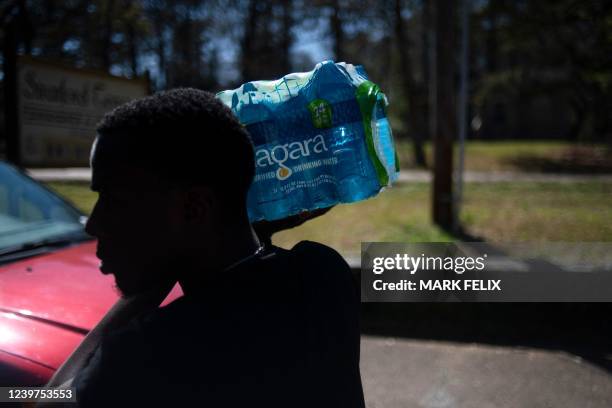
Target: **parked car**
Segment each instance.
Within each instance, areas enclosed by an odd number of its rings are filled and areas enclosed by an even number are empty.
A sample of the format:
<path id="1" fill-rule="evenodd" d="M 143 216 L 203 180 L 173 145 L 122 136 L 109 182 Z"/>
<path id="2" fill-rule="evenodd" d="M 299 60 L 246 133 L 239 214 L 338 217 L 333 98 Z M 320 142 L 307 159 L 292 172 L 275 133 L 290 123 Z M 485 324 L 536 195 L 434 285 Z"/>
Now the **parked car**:
<path id="1" fill-rule="evenodd" d="M 0 386 L 35 386 L 45 384 L 86 335 L 100 320 L 119 297 L 112 275 L 104 275 L 98 270 L 99 262 L 96 256 L 96 241 L 83 230 L 87 217 L 72 205 L 13 166 L 0 160 Z M 177 285 L 165 301 L 164 305 L 182 294 Z"/>

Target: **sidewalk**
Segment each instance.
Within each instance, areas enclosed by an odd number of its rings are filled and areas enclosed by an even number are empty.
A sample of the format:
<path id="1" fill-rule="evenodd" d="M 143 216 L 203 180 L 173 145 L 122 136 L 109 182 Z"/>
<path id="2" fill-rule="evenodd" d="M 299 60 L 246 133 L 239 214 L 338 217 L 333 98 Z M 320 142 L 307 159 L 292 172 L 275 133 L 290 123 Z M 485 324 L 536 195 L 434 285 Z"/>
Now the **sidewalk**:
<path id="1" fill-rule="evenodd" d="M 501 172 L 487 172 L 465 171 L 464 176 L 464 182 L 477 182 L 481 183 L 494 182 L 523 182 L 564 183 L 598 181 L 605 182 L 612 182 L 612 174 L 569 174 L 535 173 Z M 87 182 L 91 180 L 91 172 L 89 168 L 55 168 L 51 169 L 27 169 L 27 172 L 34 178 L 40 181 L 74 181 Z M 431 172 L 420 170 L 405 170 L 400 172 L 398 183 L 423 182 L 431 182 L 432 178 Z"/>
<path id="2" fill-rule="evenodd" d="M 405 339 L 363 335 L 361 342 L 361 372 L 367 408 L 393 408 L 416 407 L 426 408 L 519 407 L 582 407 L 603 408 L 612 406 L 612 376 L 605 370 L 565 352 L 522 348 Z"/>
<path id="3" fill-rule="evenodd" d="M 73 182 L 77 181 L 82 182 L 89 182 L 91 179 L 91 170 L 88 168 L 38 168 L 36 169 L 26 169 L 26 172 L 33 178 L 39 181 L 49 182 L 52 181 L 69 181 Z"/>

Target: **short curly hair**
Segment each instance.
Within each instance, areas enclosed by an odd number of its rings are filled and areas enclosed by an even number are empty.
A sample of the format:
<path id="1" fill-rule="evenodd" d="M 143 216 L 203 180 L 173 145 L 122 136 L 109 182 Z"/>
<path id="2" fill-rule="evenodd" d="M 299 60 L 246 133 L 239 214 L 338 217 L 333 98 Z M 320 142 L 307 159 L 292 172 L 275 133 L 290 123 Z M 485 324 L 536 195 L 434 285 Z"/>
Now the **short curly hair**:
<path id="1" fill-rule="evenodd" d="M 255 174 L 254 149 L 250 136 L 229 108 L 216 98 L 212 93 L 192 88 L 178 88 L 128 102 L 107 113 L 97 127 L 98 137 L 109 140 L 114 147 L 109 149 L 108 157 L 113 162 L 129 163 L 140 167 L 164 177 L 177 185 L 207 185 L 222 196 L 227 206 L 246 206 L 246 196 Z"/>

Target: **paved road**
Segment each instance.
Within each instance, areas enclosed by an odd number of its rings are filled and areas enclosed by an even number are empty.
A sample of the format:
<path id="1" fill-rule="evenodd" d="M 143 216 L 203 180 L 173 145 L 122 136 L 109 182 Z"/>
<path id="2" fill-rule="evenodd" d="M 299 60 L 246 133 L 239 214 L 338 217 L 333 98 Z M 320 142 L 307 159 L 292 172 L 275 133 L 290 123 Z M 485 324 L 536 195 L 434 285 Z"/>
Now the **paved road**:
<path id="1" fill-rule="evenodd" d="M 463 178 L 467 182 L 511 182 L 515 181 L 538 182 L 556 182 L 563 183 L 589 181 L 597 181 L 612 182 L 612 174 L 558 174 L 536 173 L 496 172 L 484 172 L 466 171 Z M 29 169 L 28 172 L 33 178 L 43 181 L 88 181 L 92 178 L 89 168 L 59 168 L 57 169 Z M 399 183 L 420 182 L 430 182 L 432 178 L 431 173 L 427 171 L 413 170 L 400 171 Z"/>
<path id="2" fill-rule="evenodd" d="M 560 352 L 477 345 L 473 345 L 362 336 L 361 369 L 367 408 L 404 408 L 408 407 L 429 408 L 529 408 L 550 407 L 607 408 L 612 407 L 612 375 L 599 368 L 568 354 Z"/>

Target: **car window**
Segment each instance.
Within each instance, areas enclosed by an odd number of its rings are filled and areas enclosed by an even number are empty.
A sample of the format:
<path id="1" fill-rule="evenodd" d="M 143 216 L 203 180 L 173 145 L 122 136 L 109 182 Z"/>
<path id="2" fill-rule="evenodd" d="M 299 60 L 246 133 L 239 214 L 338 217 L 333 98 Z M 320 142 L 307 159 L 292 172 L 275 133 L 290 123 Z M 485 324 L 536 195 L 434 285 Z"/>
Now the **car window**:
<path id="1" fill-rule="evenodd" d="M 6 249 L 43 241 L 56 239 L 74 234 L 83 233 L 85 217 L 77 210 L 50 191 L 6 163 L 0 162 L 0 251 Z"/>

